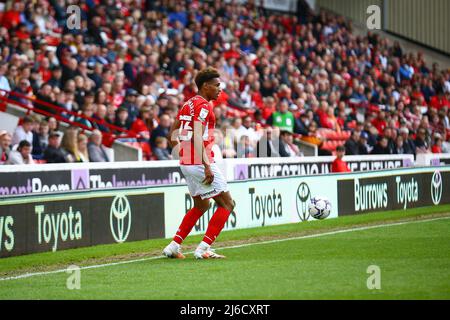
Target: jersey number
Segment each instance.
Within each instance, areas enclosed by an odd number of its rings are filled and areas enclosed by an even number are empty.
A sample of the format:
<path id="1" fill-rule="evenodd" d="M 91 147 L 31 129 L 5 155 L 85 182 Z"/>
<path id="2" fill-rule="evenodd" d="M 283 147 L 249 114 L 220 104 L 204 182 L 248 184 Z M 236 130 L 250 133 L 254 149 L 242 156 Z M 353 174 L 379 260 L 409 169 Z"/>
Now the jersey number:
<path id="1" fill-rule="evenodd" d="M 191 122 L 189 121 L 181 121 L 179 139 L 181 141 L 189 141 L 192 139 L 193 133 L 192 127 L 190 125 Z"/>

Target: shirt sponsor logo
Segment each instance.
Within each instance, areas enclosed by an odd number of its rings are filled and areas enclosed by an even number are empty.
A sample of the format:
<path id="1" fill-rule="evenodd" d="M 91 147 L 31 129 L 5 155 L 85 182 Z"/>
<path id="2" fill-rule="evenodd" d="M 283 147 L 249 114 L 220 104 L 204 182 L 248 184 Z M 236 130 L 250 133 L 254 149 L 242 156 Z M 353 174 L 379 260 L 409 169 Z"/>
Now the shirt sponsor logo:
<path id="1" fill-rule="evenodd" d="M 180 115 L 179 118 L 180 121 L 191 121 L 192 119 L 192 117 L 190 116 L 184 115 Z"/>
<path id="2" fill-rule="evenodd" d="M 200 111 L 198 119 L 203 122 L 204 121 L 205 121 L 207 116 L 209 112 L 207 109 L 203 108 Z"/>

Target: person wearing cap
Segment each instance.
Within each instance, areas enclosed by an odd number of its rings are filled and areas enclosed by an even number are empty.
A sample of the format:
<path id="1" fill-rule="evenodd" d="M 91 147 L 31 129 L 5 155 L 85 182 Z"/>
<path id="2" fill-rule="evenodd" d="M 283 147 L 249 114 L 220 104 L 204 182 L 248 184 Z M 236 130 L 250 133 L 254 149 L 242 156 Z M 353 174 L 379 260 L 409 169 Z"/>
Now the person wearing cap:
<path id="1" fill-rule="evenodd" d="M 358 145 L 358 154 L 361 155 L 368 155 L 369 153 L 368 139 L 369 137 L 368 133 L 364 131 L 362 131 L 360 135 L 360 137 Z"/>
<path id="2" fill-rule="evenodd" d="M 62 80 L 61 82 L 62 75 L 62 71 L 61 67 L 57 66 L 53 66 L 51 69 L 51 77 L 47 83 L 53 87 L 53 88 L 58 87 L 56 88 L 62 89 L 63 87 Z"/>
<path id="3" fill-rule="evenodd" d="M 336 149 L 336 159 L 332 162 L 331 167 L 331 172 L 334 173 L 340 173 L 351 172 L 347 164 L 343 159 L 345 155 L 346 149 L 344 146 L 338 146 Z"/>
<path id="4" fill-rule="evenodd" d="M 43 159 L 48 163 L 65 163 L 66 161 L 65 155 L 60 147 L 60 143 L 61 141 L 59 132 L 54 131 L 49 134 L 48 139 L 48 145 L 44 152 Z"/>
<path id="5" fill-rule="evenodd" d="M 0 164 L 3 164 L 8 160 L 9 154 L 11 151 L 11 140 L 12 142 L 11 135 L 5 130 L 1 130 L 0 133 Z"/>
<path id="6" fill-rule="evenodd" d="M 132 123 L 135 121 L 139 114 L 139 109 L 136 103 L 137 97 L 140 94 L 135 90 L 131 88 L 130 88 L 126 90 L 125 100 L 121 105 L 120 107 L 125 108 L 128 110 L 129 118 Z"/>

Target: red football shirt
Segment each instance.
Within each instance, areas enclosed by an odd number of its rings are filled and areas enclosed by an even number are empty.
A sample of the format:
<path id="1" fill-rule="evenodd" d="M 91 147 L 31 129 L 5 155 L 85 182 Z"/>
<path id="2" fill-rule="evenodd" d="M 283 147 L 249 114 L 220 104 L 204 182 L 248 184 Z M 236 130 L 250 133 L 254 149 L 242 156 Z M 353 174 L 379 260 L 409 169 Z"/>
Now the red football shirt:
<path id="1" fill-rule="evenodd" d="M 342 160 L 338 158 L 336 158 L 333 162 L 331 168 L 331 172 L 334 173 L 347 172 L 351 172 L 351 171 L 345 161 Z"/>
<path id="2" fill-rule="evenodd" d="M 176 118 L 180 121 L 179 135 L 180 145 L 180 164 L 185 165 L 202 165 L 202 155 L 196 155 L 194 145 L 194 126 L 202 124 L 206 127 L 202 138 L 203 140 L 203 144 L 210 162 L 213 163 L 213 156 L 212 147 L 214 143 L 215 116 L 213 112 L 211 104 L 205 99 L 199 95 L 196 95 L 185 103 L 180 109 Z"/>

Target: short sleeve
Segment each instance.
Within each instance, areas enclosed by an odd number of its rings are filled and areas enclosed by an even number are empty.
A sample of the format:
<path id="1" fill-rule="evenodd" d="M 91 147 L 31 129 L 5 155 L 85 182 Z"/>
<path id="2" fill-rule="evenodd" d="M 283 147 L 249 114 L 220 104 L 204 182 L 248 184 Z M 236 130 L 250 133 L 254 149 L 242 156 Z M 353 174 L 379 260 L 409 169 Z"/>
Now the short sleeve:
<path id="1" fill-rule="evenodd" d="M 209 105 L 205 103 L 200 105 L 196 108 L 195 107 L 194 117 L 193 121 L 198 121 L 205 125 L 209 118 L 211 110 Z"/>

